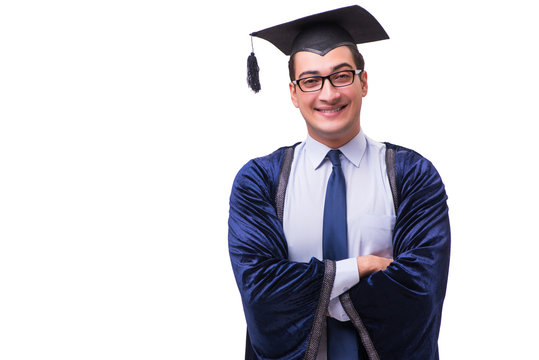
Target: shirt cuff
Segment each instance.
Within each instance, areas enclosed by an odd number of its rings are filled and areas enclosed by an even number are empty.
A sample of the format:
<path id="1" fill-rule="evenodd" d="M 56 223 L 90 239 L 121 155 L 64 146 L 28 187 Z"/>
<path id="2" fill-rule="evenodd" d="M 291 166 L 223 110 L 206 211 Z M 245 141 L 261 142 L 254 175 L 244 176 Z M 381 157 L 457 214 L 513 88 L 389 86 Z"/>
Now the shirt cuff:
<path id="1" fill-rule="evenodd" d="M 333 286 L 330 297 L 330 301 L 336 298 L 348 290 L 355 285 L 360 281 L 356 257 L 347 259 L 336 261 L 336 272 Z"/>
<path id="2" fill-rule="evenodd" d="M 329 302 L 328 310 L 329 316 L 339 321 L 343 322 L 348 321 L 350 320 L 343 307 L 341 303 L 339 298 L 335 298 Z"/>

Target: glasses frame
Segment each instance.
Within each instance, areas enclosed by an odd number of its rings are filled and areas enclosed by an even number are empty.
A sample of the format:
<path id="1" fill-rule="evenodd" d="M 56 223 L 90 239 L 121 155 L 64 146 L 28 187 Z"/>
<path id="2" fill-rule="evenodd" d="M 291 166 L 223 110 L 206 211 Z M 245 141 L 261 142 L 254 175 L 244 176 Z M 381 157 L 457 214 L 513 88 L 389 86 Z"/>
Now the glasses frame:
<path id="1" fill-rule="evenodd" d="M 364 71 L 362 70 L 354 69 L 356 70 L 340 70 L 330 74 L 326 76 L 311 76 L 305 77 L 295 80 L 292 81 L 293 84 L 298 86 L 301 91 L 309 93 L 310 92 L 315 92 L 319 91 L 324 87 L 324 83 L 326 79 L 328 80 L 333 87 L 338 88 L 349 86 L 353 84 L 354 83 L 355 75 L 359 75 Z M 353 72 L 354 74 L 350 83 L 346 85 L 336 85 L 331 81 L 331 77 L 336 74 L 340 73 L 342 72 Z M 304 90 L 299 84 L 300 81 L 308 79 L 312 79 L 310 78 L 315 78 L 322 79 L 321 87 L 315 90 Z"/>

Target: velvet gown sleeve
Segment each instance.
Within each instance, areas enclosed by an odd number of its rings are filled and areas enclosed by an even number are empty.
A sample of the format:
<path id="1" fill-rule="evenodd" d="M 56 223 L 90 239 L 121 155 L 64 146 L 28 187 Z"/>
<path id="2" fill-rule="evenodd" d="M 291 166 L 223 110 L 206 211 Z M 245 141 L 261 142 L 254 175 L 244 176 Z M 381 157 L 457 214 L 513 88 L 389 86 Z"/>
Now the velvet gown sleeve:
<path id="1" fill-rule="evenodd" d="M 300 263 L 287 260 L 288 250 L 281 221 L 276 213 L 275 202 L 279 173 L 284 153 L 281 149 L 266 157 L 252 160 L 241 169 L 234 181 L 230 199 L 229 226 L 229 251 L 233 270 L 241 296 L 248 329 L 248 354 L 252 347 L 257 359 L 315 359 L 321 330 L 326 320 L 325 315 L 333 282 L 335 265 L 332 261 L 321 262 L 313 257 L 309 263 Z"/>
<path id="2" fill-rule="evenodd" d="M 436 170 L 430 162 L 411 150 L 387 144 L 388 148 L 395 149 L 395 166 L 399 203 L 393 237 L 394 253 L 394 260 L 387 269 L 361 279 L 360 283 L 341 297 L 341 302 L 357 327 L 367 331 L 370 338 L 379 358 L 384 360 L 397 359 L 438 359 L 438 349 L 437 344 L 443 301 L 445 295 L 448 273 L 450 249 L 450 231 L 445 188 Z"/>

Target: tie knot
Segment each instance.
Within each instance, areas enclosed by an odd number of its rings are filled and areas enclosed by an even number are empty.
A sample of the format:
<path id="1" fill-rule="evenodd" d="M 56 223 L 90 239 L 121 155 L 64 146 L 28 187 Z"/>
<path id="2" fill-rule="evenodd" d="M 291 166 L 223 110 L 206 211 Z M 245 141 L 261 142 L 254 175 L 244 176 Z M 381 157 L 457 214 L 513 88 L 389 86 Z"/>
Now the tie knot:
<path id="1" fill-rule="evenodd" d="M 327 154 L 327 155 L 333 166 L 341 166 L 340 157 L 341 151 L 339 150 L 330 150 Z"/>

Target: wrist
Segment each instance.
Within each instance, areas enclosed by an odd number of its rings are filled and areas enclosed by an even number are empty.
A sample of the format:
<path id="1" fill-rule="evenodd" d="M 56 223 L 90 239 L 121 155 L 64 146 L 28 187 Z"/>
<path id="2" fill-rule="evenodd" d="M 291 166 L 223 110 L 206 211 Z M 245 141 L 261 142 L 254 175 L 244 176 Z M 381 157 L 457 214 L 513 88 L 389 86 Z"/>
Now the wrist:
<path id="1" fill-rule="evenodd" d="M 360 279 L 368 273 L 367 267 L 366 260 L 365 256 L 361 256 L 356 258 L 358 272 L 359 274 Z"/>
<path id="2" fill-rule="evenodd" d="M 356 258 L 357 262 L 358 271 L 360 278 L 371 274 L 375 272 L 382 271 L 386 269 L 393 260 L 394 259 L 381 257 L 373 255 L 367 255 L 361 256 Z"/>

